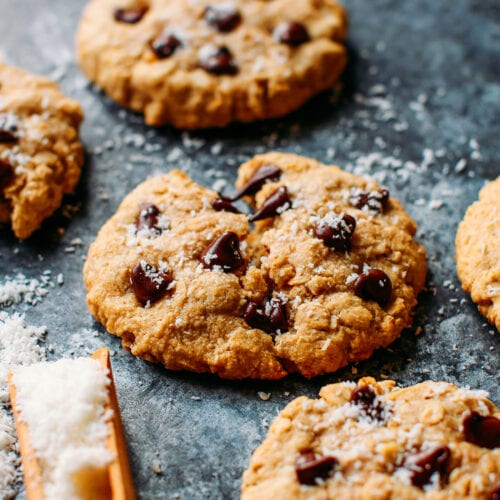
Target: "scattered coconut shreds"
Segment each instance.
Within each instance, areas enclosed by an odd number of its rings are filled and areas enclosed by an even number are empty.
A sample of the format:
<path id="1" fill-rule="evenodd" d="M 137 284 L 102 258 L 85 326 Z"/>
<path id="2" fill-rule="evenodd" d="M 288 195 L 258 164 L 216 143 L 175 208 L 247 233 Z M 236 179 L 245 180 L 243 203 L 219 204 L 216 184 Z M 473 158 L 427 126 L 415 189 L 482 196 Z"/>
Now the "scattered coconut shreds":
<path id="1" fill-rule="evenodd" d="M 15 304 L 24 303 L 30 305 L 36 305 L 47 295 L 49 287 L 53 286 L 51 279 L 51 271 L 45 271 L 38 279 L 32 278 L 27 278 L 24 274 L 20 273 L 13 277 L 7 276 L 0 284 L 0 307 L 7 307 Z"/>
<path id="2" fill-rule="evenodd" d="M 45 349 L 42 344 L 46 328 L 27 325 L 23 316 L 18 314 L 9 315 L 4 311 L 0 311 L 0 498 L 5 499 L 14 498 L 17 492 L 17 486 L 21 480 L 20 460 L 18 454 L 16 433 L 13 418 L 8 404 L 9 398 L 7 380 L 7 374 L 18 366 L 27 366 L 45 359 Z"/>

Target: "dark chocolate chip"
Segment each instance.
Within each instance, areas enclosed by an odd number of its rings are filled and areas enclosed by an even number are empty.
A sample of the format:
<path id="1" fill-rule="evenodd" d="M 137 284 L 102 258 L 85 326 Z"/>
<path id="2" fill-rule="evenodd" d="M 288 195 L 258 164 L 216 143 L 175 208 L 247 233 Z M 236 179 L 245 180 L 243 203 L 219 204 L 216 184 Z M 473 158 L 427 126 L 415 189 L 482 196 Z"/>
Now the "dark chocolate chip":
<path id="1" fill-rule="evenodd" d="M 162 298 L 168 290 L 174 278 L 170 270 L 159 270 L 144 261 L 142 261 L 132 269 L 130 277 L 130 282 L 137 299 L 142 305 L 151 304 Z"/>
<path id="2" fill-rule="evenodd" d="M 204 267 L 211 270 L 215 268 L 219 268 L 226 272 L 230 272 L 236 270 L 244 264 L 244 260 L 239 249 L 239 240 L 237 234 L 228 230 L 215 239 L 202 253 L 200 259 Z"/>
<path id="3" fill-rule="evenodd" d="M 446 475 L 447 471 L 447 465 L 451 456 L 450 450 L 448 446 L 441 446 L 429 451 L 423 452 L 416 455 L 405 460 L 405 468 L 409 470 L 411 474 L 411 480 L 413 485 L 422 488 L 431 482 L 431 478 L 436 472 L 439 476 L 441 482 Z"/>
<path id="4" fill-rule="evenodd" d="M 492 416 L 483 416 L 476 412 L 472 411 L 463 418 L 463 427 L 465 440 L 478 446 L 491 449 L 500 447 L 500 419 Z"/>
<path id="5" fill-rule="evenodd" d="M 275 191 L 267 198 L 265 200 L 260 209 L 259 209 L 248 219 L 252 222 L 276 216 L 291 208 L 291 203 L 286 186 L 282 186 Z"/>
<path id="6" fill-rule="evenodd" d="M 207 6 L 204 12 L 204 18 L 207 23 L 218 30 L 220 32 L 226 33 L 235 29 L 241 21 L 241 15 L 237 9 L 231 6 Z"/>
<path id="7" fill-rule="evenodd" d="M 371 269 L 367 272 L 360 275 L 354 284 L 354 290 L 356 295 L 366 300 L 371 300 L 376 301 L 379 305 L 384 306 L 390 301 L 392 292 L 392 283 L 389 277 L 384 271 L 377 269 Z"/>
<path id="8" fill-rule="evenodd" d="M 0 117 L 0 143 L 14 143 L 18 141 L 18 126 L 17 124 L 18 120 L 11 114 L 2 114 Z"/>
<path id="9" fill-rule="evenodd" d="M 318 479 L 324 480 L 328 478 L 339 464 L 338 460 L 332 456 L 322 456 L 311 451 L 309 451 L 300 453 L 295 463 L 295 469 L 297 478 L 301 485 L 315 485 Z"/>
<path id="10" fill-rule="evenodd" d="M 13 143 L 17 142 L 18 139 L 15 133 L 11 131 L 4 129 L 0 129 L 0 143 Z"/>
<path id="11" fill-rule="evenodd" d="M 347 214 L 343 214 L 337 215 L 333 213 L 328 214 L 328 215 L 315 225 L 314 229 L 314 233 L 317 238 L 321 239 L 326 246 L 337 251 L 345 251 L 350 249 L 351 245 L 351 240 L 356 226 L 356 222 L 355 218 Z"/>
<path id="12" fill-rule="evenodd" d="M 499 484 L 495 486 L 488 492 L 487 500 L 500 500 L 500 484 Z"/>
<path id="13" fill-rule="evenodd" d="M 271 298 L 266 301 L 264 306 L 252 301 L 248 302 L 243 313 L 243 318 L 251 327 L 260 329 L 270 334 L 283 333 L 288 332 L 288 324 L 285 304 L 280 298 Z"/>
<path id="14" fill-rule="evenodd" d="M 361 210 L 366 207 L 370 212 L 381 213 L 386 209 L 389 196 L 389 190 L 383 188 L 376 191 L 368 192 L 364 192 L 358 189 L 352 190 L 349 196 L 349 203 L 353 206 Z"/>
<path id="15" fill-rule="evenodd" d="M 363 385 L 361 386 L 357 386 L 352 392 L 350 401 L 360 407 L 364 414 L 375 420 L 382 421 L 384 420 L 385 409 L 383 404 L 377 397 L 377 395 L 372 387 L 368 385 Z"/>
<path id="16" fill-rule="evenodd" d="M 372 387 L 368 385 L 362 385 L 356 387 L 352 392 L 350 400 L 353 403 L 364 407 L 368 407 L 372 406 L 377 395 Z"/>
<path id="17" fill-rule="evenodd" d="M 284 333 L 288 331 L 288 324 L 285 304 L 281 299 L 277 298 L 272 298 L 269 302 L 269 311 L 268 316 L 272 326 L 273 326 L 275 332 Z"/>
<path id="18" fill-rule="evenodd" d="M 138 7 L 134 8 L 117 8 L 114 13 L 114 19 L 118 22 L 129 24 L 134 24 L 138 22 L 142 19 L 144 15 L 147 11 L 147 7 Z"/>
<path id="19" fill-rule="evenodd" d="M 238 72 L 238 68 L 230 51 L 227 47 L 223 46 L 213 50 L 207 49 L 203 51 L 202 55 L 200 57 L 200 66 L 209 73 L 217 75 L 234 75 Z"/>
<path id="20" fill-rule="evenodd" d="M 14 172 L 14 171 L 11 165 L 0 159 L 0 190 L 7 186 L 7 185 L 11 180 L 13 176 Z"/>
<path id="21" fill-rule="evenodd" d="M 309 41 L 310 37 L 306 27 L 302 23 L 291 21 L 293 22 L 284 22 L 279 24 L 275 29 L 273 35 L 274 38 L 281 43 L 287 44 L 291 46 L 298 46 Z"/>
<path id="22" fill-rule="evenodd" d="M 229 201 L 229 200 L 221 198 L 216 198 L 212 203 L 212 208 L 217 211 L 224 211 L 234 213 L 240 213 L 242 212 Z"/>
<path id="23" fill-rule="evenodd" d="M 272 333 L 272 330 L 269 319 L 266 315 L 265 310 L 257 303 L 250 300 L 247 304 L 243 313 L 243 318 L 249 326 L 262 330 L 268 333 Z"/>
<path id="24" fill-rule="evenodd" d="M 146 229 L 150 230 L 155 234 L 160 235 L 162 232 L 162 228 L 160 227 L 158 217 L 159 219 L 160 212 L 157 206 L 148 202 L 140 203 L 139 207 L 140 211 L 137 218 L 136 225 L 138 230 Z"/>
<path id="25" fill-rule="evenodd" d="M 273 164 L 266 164 L 259 168 L 249 179 L 246 183 L 234 196 L 227 198 L 232 201 L 234 201 L 244 196 L 254 194 L 268 181 L 277 181 L 281 175 L 281 170 Z"/>
<path id="26" fill-rule="evenodd" d="M 162 59 L 170 57 L 182 43 L 176 36 L 168 32 L 164 32 L 151 42 L 151 48 L 158 58 Z"/>

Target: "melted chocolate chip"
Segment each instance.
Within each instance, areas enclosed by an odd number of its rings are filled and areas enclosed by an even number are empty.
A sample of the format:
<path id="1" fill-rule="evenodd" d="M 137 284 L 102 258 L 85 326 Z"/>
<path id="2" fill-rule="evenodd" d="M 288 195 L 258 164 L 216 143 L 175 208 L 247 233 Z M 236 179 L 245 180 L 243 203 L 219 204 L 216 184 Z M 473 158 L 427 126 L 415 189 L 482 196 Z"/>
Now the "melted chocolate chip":
<path id="1" fill-rule="evenodd" d="M 322 240 L 326 247 L 332 248 L 337 251 L 345 251 L 350 249 L 351 245 L 351 240 L 356 226 L 356 222 L 355 218 L 347 214 L 343 214 L 337 215 L 332 213 L 327 215 L 326 217 L 316 224 L 313 230 L 316 237 Z"/>
<path id="2" fill-rule="evenodd" d="M 220 32 L 226 33 L 235 29 L 241 23 L 241 15 L 237 9 L 231 6 L 207 6 L 204 12 L 204 18 L 207 23 L 218 30 Z"/>
<path id="3" fill-rule="evenodd" d="M 10 181 L 12 178 L 14 173 L 13 169 L 11 165 L 0 159 L 0 190 L 7 186 L 7 185 Z"/>
<path id="4" fill-rule="evenodd" d="M 214 50 L 209 49 L 203 50 L 200 56 L 200 66 L 209 73 L 217 75 L 234 75 L 238 72 L 238 68 L 230 51 L 227 47 L 223 46 Z"/>
<path id="5" fill-rule="evenodd" d="M 495 486 L 488 492 L 487 500 L 500 500 L 500 484 L 499 484 Z"/>
<path id="6" fill-rule="evenodd" d="M 237 234 L 228 230 L 215 239 L 202 253 L 200 259 L 204 267 L 211 270 L 215 268 L 219 268 L 226 272 L 230 272 L 236 270 L 244 264 L 244 260 L 239 249 L 239 240 Z"/>
<path id="7" fill-rule="evenodd" d="M 366 273 L 361 274 L 354 284 L 354 293 L 365 300 L 372 300 L 383 306 L 387 304 L 390 301 L 392 292 L 392 283 L 389 277 L 384 271 L 377 269 L 371 269 Z"/>
<path id="8" fill-rule="evenodd" d="M 241 213 L 239 209 L 232 204 L 229 200 L 221 198 L 216 198 L 212 203 L 212 208 L 217 211 L 223 211 L 240 214 Z"/>
<path id="9" fill-rule="evenodd" d="M 368 385 L 364 385 L 358 386 L 352 392 L 350 401 L 360 407 L 364 414 L 375 420 L 382 421 L 384 420 L 384 411 L 385 409 L 383 403 L 377 399 L 377 395 L 372 387 Z"/>
<path id="10" fill-rule="evenodd" d="M 365 209 L 371 212 L 378 213 L 382 213 L 386 209 L 389 196 L 389 191 L 383 188 L 376 191 L 368 192 L 364 192 L 358 189 L 351 190 L 348 200 L 351 205 L 361 210 Z"/>
<path id="11" fill-rule="evenodd" d="M 159 225 L 159 220 L 160 212 L 157 206 L 148 202 L 140 203 L 139 207 L 140 211 L 136 223 L 137 230 L 148 229 L 155 234 L 159 235 L 162 233 L 162 229 Z"/>
<path id="12" fill-rule="evenodd" d="M 159 270 L 144 261 L 142 261 L 132 269 L 130 277 L 130 282 L 137 299 L 142 305 L 151 304 L 162 298 L 166 293 L 173 280 L 173 276 L 170 270 Z"/>
<path id="13" fill-rule="evenodd" d="M 0 143 L 14 143 L 18 141 L 18 131 L 17 118 L 10 114 L 4 114 L 0 116 Z"/>
<path id="14" fill-rule="evenodd" d="M 118 22 L 129 24 L 134 24 L 138 22 L 142 19 L 144 15 L 147 11 L 147 7 L 138 7 L 134 8 L 117 8 L 114 13 L 114 19 Z"/>
<path id="15" fill-rule="evenodd" d="M 298 46 L 309 41 L 310 37 L 306 27 L 302 23 L 291 21 L 293 22 L 285 22 L 281 23 L 276 27 L 274 31 L 273 36 L 278 42 L 290 45 L 291 46 Z"/>
<path id="16" fill-rule="evenodd" d="M 439 476 L 441 482 L 446 475 L 448 463 L 451 455 L 450 449 L 446 446 L 441 446 L 427 452 L 423 452 L 405 460 L 405 468 L 411 472 L 411 480 L 413 485 L 422 488 L 431 482 L 431 478 L 436 472 Z"/>
<path id="17" fill-rule="evenodd" d="M 164 32 L 151 42 L 151 48 L 158 58 L 162 59 L 170 57 L 182 43 L 176 36 L 168 32 Z"/>
<path id="18" fill-rule="evenodd" d="M 465 440 L 478 446 L 491 449 L 500 447 L 500 419 L 492 416 L 483 416 L 476 412 L 472 411 L 463 418 L 463 427 Z"/>
<path id="19" fill-rule="evenodd" d="M 301 485 L 315 485 L 317 479 L 326 480 L 339 464 L 338 460 L 332 456 L 322 456 L 311 451 L 302 452 L 296 460 L 295 465 L 296 476 Z"/>
<path id="20" fill-rule="evenodd" d="M 259 168 L 249 179 L 246 183 L 234 196 L 227 198 L 232 201 L 236 200 L 244 196 L 254 194 L 268 181 L 277 181 L 281 175 L 281 170 L 274 165 L 266 164 Z"/>
<path id="21" fill-rule="evenodd" d="M 286 186 L 282 186 L 275 191 L 267 198 L 265 200 L 260 209 L 259 209 L 248 219 L 252 222 L 276 216 L 291 208 L 291 203 Z"/>
<path id="22" fill-rule="evenodd" d="M 243 318 L 251 327 L 260 329 L 270 334 L 283 333 L 288 332 L 288 325 L 285 304 L 280 298 L 271 298 L 266 301 L 264 306 L 252 301 L 248 302 L 243 313 Z"/>

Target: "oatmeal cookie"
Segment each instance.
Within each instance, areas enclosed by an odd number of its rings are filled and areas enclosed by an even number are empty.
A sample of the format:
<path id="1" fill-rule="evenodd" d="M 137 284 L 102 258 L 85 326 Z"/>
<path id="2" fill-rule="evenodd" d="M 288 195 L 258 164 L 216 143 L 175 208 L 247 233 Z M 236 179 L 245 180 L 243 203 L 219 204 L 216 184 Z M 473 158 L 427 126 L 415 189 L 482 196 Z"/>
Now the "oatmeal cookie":
<path id="1" fill-rule="evenodd" d="M 425 249 L 412 239 L 417 228 L 399 203 L 375 183 L 306 158 L 288 154 L 272 153 L 256 157 L 240 168 L 236 194 L 223 197 L 194 183 L 180 170 L 144 182 L 125 198 L 115 215 L 103 226 L 95 242 L 91 245 L 84 270 L 89 311 L 135 355 L 164 364 L 167 368 L 219 373 L 220 377 L 277 379 L 296 371 L 308 377 L 337 370 L 349 363 L 368 358 L 375 349 L 391 344 L 411 322 L 411 314 L 426 277 Z M 241 214 L 231 202 L 244 197 L 255 210 L 251 216 Z"/>
<path id="2" fill-rule="evenodd" d="M 177 0 L 91 0 L 84 12 L 77 38 L 78 61 L 85 74 L 119 104 L 144 114 L 146 123 L 150 125 L 172 124 L 176 127 L 190 129 L 224 126 L 233 121 L 245 122 L 281 116 L 297 108 L 315 94 L 332 86 L 337 80 L 346 63 L 346 51 L 342 43 L 346 33 L 346 14 L 334 0 L 297 1 L 283 0 L 209 0 L 205 1 Z"/>
<path id="3" fill-rule="evenodd" d="M 83 161 L 83 149 L 78 138 L 78 132 L 83 116 L 80 105 L 62 94 L 57 85 L 44 78 L 30 74 L 20 69 L 8 66 L 0 61 L 0 222 L 5 223 L 10 222 L 15 236 L 22 239 L 29 237 L 60 205 L 64 194 L 72 192 L 78 181 Z"/>
<path id="4" fill-rule="evenodd" d="M 474 499 L 497 500 L 500 490 L 500 411 L 487 397 L 487 393 L 457 387 L 449 383 L 429 381 L 405 388 L 397 388 L 392 381 L 377 382 L 371 378 L 363 378 L 357 384 L 349 382 L 324 386 L 317 400 L 300 397 L 291 402 L 274 421 L 264 442 L 253 454 L 248 470 L 244 473 L 241 500 L 336 499 L 396 499 L 406 500 L 429 499 Z"/>
<path id="5" fill-rule="evenodd" d="M 479 200 L 469 207 L 462 222 L 459 226 L 456 238 L 456 249 L 457 271 L 464 290 L 471 295 L 472 299 L 478 306 L 480 312 L 500 331 L 500 177 L 484 186 L 479 195 Z"/>

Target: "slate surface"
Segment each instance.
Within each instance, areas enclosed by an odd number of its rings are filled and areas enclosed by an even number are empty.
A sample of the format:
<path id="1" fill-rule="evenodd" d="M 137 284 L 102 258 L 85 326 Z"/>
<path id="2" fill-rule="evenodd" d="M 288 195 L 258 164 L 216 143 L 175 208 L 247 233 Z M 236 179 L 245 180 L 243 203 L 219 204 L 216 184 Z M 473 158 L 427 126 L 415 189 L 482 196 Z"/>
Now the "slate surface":
<path id="1" fill-rule="evenodd" d="M 498 157 L 500 8 L 497 0 L 458 0 L 454 1 L 344 0 L 352 18 L 349 39 L 350 61 L 341 91 L 315 99 L 299 112 L 278 121 L 187 135 L 167 128 L 159 130 L 144 128 L 140 117 L 119 109 L 88 83 L 75 65 L 73 40 L 83 0 L 0 0 L 0 49 L 9 62 L 56 79 L 67 93 L 81 102 L 87 115 L 82 134 L 87 153 L 86 165 L 75 197 L 68 198 L 66 208 L 45 224 L 42 230 L 26 242 L 17 242 L 8 230 L 0 231 L 0 282 L 18 272 L 35 279 L 49 269 L 54 286 L 38 306 L 14 305 L 6 310 L 25 312 L 29 323 L 48 326 L 48 344 L 52 346 L 51 358 L 84 354 L 103 344 L 116 351 L 113 362 L 136 485 L 140 498 L 218 499 L 239 497 L 240 477 L 252 452 L 265 436 L 268 424 L 285 404 L 299 394 L 315 396 L 323 384 L 368 374 L 409 384 L 432 378 L 490 390 L 492 399 L 499 404 L 500 336 L 489 327 L 459 285 L 454 266 L 454 240 L 457 224 L 485 181 L 500 174 Z M 221 381 L 214 377 L 169 372 L 131 356 L 87 314 L 81 271 L 85 251 L 103 222 L 112 214 L 125 194 L 148 176 L 180 166 L 203 185 L 220 187 L 234 180 L 236 166 L 254 154 L 272 149 L 297 152 L 381 180 L 403 203 L 419 225 L 418 236 L 429 252 L 428 290 L 422 294 L 414 323 L 423 330 L 417 337 L 414 328 L 405 332 L 400 340 L 365 363 L 311 381 L 293 376 L 277 383 Z M 160 462 L 163 475 L 153 473 L 152 460 Z M 55 285 L 58 273 L 64 275 L 64 286 Z M 261 400 L 257 391 L 271 393 L 268 401 Z"/>

